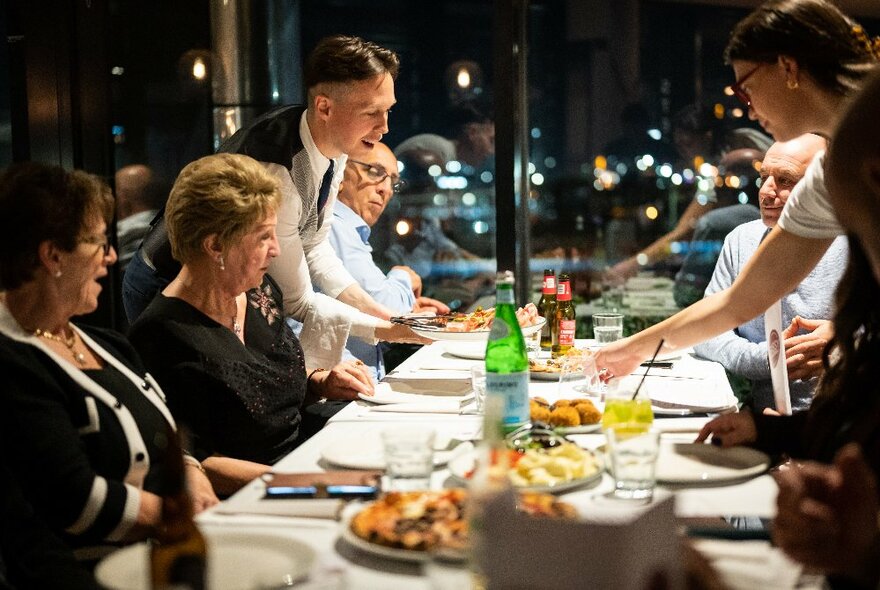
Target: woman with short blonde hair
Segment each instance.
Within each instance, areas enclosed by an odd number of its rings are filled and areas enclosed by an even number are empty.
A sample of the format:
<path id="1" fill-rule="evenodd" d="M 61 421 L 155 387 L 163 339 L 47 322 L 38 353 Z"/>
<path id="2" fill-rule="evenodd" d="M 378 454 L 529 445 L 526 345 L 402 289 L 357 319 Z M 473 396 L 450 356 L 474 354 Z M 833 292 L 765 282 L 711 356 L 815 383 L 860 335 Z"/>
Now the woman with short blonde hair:
<path id="1" fill-rule="evenodd" d="M 277 181 L 256 161 L 246 156 L 235 154 L 219 154 L 194 161 L 181 171 L 173 187 L 165 212 L 166 221 L 174 258 L 182 263 L 191 261 L 202 253 L 202 240 L 215 233 L 219 244 L 225 248 L 232 245 L 255 224 L 280 207 L 280 194 Z"/>
<path id="2" fill-rule="evenodd" d="M 318 369 L 307 375 L 302 347 L 282 316 L 282 292 L 266 272 L 272 259 L 281 253 L 275 231 L 279 201 L 277 181 L 254 160 L 244 155 L 218 154 L 199 159 L 185 167 L 174 184 L 166 209 L 166 220 L 173 254 L 183 265 L 178 275 L 153 301 L 131 328 L 130 338 L 167 393 L 168 403 L 177 420 L 188 425 L 193 435 L 193 453 L 202 459 L 211 481 L 221 493 L 230 493 L 263 473 L 300 443 L 301 408 L 311 398 L 350 399 L 373 391 L 372 381 L 362 364 L 342 363 L 330 370 Z"/>

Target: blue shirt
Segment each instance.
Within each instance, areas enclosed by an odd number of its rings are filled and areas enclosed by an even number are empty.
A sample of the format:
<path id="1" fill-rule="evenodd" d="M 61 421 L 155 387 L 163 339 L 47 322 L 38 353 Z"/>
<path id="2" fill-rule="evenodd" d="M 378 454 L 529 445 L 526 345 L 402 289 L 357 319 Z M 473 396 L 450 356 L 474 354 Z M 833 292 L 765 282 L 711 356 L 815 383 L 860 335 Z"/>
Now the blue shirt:
<path id="1" fill-rule="evenodd" d="M 720 363 L 732 373 L 744 376 L 752 381 L 753 407 L 757 414 L 767 407 L 775 408 L 765 337 L 764 318 L 762 314 L 745 324 L 694 347 L 698 355 Z M 820 261 L 807 277 L 790 293 L 781 299 L 783 328 L 787 327 L 795 315 L 808 319 L 832 319 L 834 293 L 846 267 L 848 256 L 848 243 L 846 237 L 839 237 L 834 241 Z M 760 219 L 738 226 L 727 237 L 710 283 L 705 292 L 706 296 L 729 288 L 758 247 L 768 229 Z M 790 381 L 791 406 L 795 412 L 809 408 L 818 379 Z"/>
<path id="2" fill-rule="evenodd" d="M 357 282 L 374 300 L 400 314 L 411 312 L 415 303 L 415 299 L 409 274 L 405 270 L 393 269 L 386 274 L 373 261 L 372 248 L 368 240 L 372 230 L 361 217 L 342 202 L 337 201 L 334 206 L 332 222 L 329 235 L 329 241 L 344 266 Z M 381 345 L 370 345 L 358 339 L 350 338 L 346 345 L 347 353 L 369 365 L 376 379 L 381 379 L 384 375 Z"/>

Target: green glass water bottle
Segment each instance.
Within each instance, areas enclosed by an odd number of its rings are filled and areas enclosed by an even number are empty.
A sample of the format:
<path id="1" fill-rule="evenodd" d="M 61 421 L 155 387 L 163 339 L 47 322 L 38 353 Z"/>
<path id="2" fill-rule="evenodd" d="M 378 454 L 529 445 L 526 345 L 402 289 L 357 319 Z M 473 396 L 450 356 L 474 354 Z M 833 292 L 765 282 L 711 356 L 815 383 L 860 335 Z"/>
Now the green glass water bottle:
<path id="1" fill-rule="evenodd" d="M 503 426 L 506 432 L 512 431 L 529 421 L 528 383 L 529 379 L 528 359 L 525 342 L 516 315 L 514 296 L 514 277 L 511 271 L 498 272 L 496 283 L 496 300 L 495 315 L 490 332 L 486 352 L 486 389 L 487 401 L 489 396 L 497 396 L 503 399 Z"/>

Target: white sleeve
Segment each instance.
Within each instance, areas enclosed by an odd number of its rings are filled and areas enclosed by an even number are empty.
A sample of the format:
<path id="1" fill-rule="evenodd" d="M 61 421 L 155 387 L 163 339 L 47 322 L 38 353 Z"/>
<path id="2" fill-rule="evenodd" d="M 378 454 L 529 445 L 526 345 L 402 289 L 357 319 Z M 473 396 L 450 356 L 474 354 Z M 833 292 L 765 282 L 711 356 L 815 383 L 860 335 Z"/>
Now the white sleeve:
<path id="1" fill-rule="evenodd" d="M 825 153 L 823 150 L 813 158 L 803 178 L 792 191 L 779 218 L 778 224 L 783 230 L 801 237 L 817 239 L 830 239 L 846 234 L 837 219 L 824 182 L 824 169 Z"/>
<path id="2" fill-rule="evenodd" d="M 333 214 L 333 208 L 336 201 L 336 186 L 331 186 L 330 196 L 322 212 L 322 224 L 312 237 L 303 240 L 303 246 L 310 275 L 315 285 L 319 287 L 322 292 L 333 298 L 337 297 L 343 290 L 356 282 L 352 275 L 348 272 L 332 247 L 329 240 L 329 235 Z"/>
<path id="3" fill-rule="evenodd" d="M 267 169 L 281 182 L 282 203 L 278 213 L 277 235 L 282 253 L 271 262 L 269 272 L 282 289 L 285 314 L 303 323 L 300 340 L 304 350 L 307 366 L 313 368 L 334 366 L 341 358 L 349 333 L 371 343 L 375 343 L 373 331 L 379 320 L 361 312 L 333 298 L 314 292 L 299 229 L 299 221 L 302 210 L 302 202 L 285 167 L 276 164 L 264 163 Z"/>

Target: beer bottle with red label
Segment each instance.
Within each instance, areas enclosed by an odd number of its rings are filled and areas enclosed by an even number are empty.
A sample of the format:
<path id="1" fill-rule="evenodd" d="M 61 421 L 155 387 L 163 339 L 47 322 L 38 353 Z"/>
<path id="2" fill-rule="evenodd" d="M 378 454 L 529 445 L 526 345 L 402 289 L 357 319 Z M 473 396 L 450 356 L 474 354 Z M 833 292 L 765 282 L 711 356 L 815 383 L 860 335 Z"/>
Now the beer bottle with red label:
<path id="1" fill-rule="evenodd" d="M 572 301 L 571 288 L 569 274 L 559 274 L 559 279 L 557 291 L 557 301 L 551 350 L 554 358 L 562 356 L 574 346 L 576 321 L 575 308 Z"/>
<path id="2" fill-rule="evenodd" d="M 538 304 L 538 311 L 545 320 L 545 323 L 541 330 L 540 345 L 541 350 L 550 351 L 552 346 L 552 338 L 551 333 L 554 323 L 557 303 L 556 300 L 556 294 L 557 290 L 555 273 L 551 268 L 544 271 L 542 294 Z"/>

